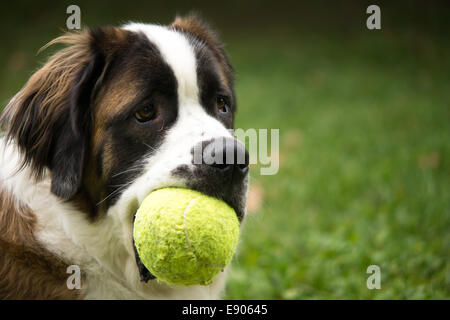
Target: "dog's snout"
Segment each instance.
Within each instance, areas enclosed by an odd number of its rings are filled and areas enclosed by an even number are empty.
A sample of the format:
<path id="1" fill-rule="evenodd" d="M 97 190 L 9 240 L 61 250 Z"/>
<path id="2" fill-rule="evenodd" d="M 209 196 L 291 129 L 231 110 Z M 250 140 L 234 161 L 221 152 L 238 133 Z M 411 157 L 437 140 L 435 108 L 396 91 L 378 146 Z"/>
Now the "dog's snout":
<path id="1" fill-rule="evenodd" d="M 236 139 L 226 138 L 218 138 L 220 139 L 215 139 L 210 142 L 204 147 L 202 155 L 202 162 L 210 167 L 220 171 L 224 174 L 235 174 L 244 176 L 248 173 L 249 157 L 248 152 L 243 144 Z"/>
<path id="2" fill-rule="evenodd" d="M 175 175 L 185 177 L 187 182 L 186 187 L 198 191 L 225 201 L 235 210 L 240 221 L 243 219 L 245 212 L 245 203 L 246 191 L 248 183 L 249 161 L 249 154 L 244 145 L 236 139 L 223 137 L 200 142 L 192 148 L 192 167 L 184 165 L 177 168 L 174 172 Z"/>

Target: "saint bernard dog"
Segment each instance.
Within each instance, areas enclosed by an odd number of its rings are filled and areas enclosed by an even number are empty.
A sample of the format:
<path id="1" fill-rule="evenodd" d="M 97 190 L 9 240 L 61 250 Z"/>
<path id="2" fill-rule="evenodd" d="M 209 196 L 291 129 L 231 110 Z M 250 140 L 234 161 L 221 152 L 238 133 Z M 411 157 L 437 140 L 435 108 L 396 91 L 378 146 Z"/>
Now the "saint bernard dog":
<path id="1" fill-rule="evenodd" d="M 153 190 L 170 186 L 190 188 L 223 200 L 233 207 L 241 223 L 246 213 L 248 182 L 248 153 L 243 145 L 235 139 L 232 133 L 236 108 L 236 99 L 233 87 L 233 69 L 218 38 L 204 22 L 194 15 L 176 18 L 170 26 L 132 23 L 119 27 L 104 27 L 68 33 L 49 43 L 66 45 L 54 54 L 45 65 L 33 74 L 21 91 L 11 100 L 1 115 L 0 152 L 0 299 L 219 299 L 225 282 L 227 268 L 208 286 L 169 286 L 157 280 L 141 262 L 135 250 L 132 236 L 134 216 L 141 202 Z M 212 158 L 217 152 L 224 155 L 231 150 L 236 155 L 245 155 L 245 162 L 232 161 L 193 162 L 194 150 L 201 145 L 202 156 Z M 68 266 L 79 266 L 81 277 L 81 289 L 68 288 Z"/>

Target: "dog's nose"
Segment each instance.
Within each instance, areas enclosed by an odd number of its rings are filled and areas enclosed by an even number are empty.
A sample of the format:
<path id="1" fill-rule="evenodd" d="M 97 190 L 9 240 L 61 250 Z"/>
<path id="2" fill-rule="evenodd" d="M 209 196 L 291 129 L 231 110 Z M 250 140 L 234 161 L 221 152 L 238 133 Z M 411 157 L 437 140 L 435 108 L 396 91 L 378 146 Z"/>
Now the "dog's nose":
<path id="1" fill-rule="evenodd" d="M 185 165 L 178 168 L 174 173 L 175 175 L 182 176 L 186 179 L 186 187 L 225 201 L 235 210 L 239 220 L 243 219 L 245 211 L 245 204 L 246 190 L 248 181 L 249 163 L 249 154 L 242 143 L 232 138 L 216 138 L 216 139 L 200 142 L 192 148 L 193 162 L 194 167 L 192 169 Z"/>
<path id="2" fill-rule="evenodd" d="M 226 175 L 231 175 L 234 177 L 243 177 L 248 173 L 249 167 L 249 155 L 244 145 L 236 139 L 228 138 L 219 138 L 211 141 L 204 147 L 202 157 L 203 163 L 218 171 Z"/>

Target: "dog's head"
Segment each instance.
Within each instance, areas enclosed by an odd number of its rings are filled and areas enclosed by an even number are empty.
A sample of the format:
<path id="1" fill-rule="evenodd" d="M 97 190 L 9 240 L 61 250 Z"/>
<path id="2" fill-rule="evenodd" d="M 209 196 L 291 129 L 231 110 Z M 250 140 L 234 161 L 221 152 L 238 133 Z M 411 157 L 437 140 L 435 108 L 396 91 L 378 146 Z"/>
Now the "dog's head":
<path id="1" fill-rule="evenodd" d="M 11 102 L 4 113 L 3 120 L 9 138 L 15 141 L 23 153 L 25 166 L 30 166 L 38 178 L 49 173 L 51 180 L 51 193 L 86 213 L 86 218 L 93 223 L 100 223 L 106 217 L 120 223 L 127 248 L 132 248 L 132 226 L 134 214 L 142 201 L 152 190 L 170 186 L 187 187 L 224 200 L 235 209 L 240 220 L 245 216 L 248 174 L 248 155 L 243 145 L 235 141 L 229 130 L 233 128 L 236 108 L 236 99 L 233 87 L 233 70 L 220 42 L 207 26 L 194 17 L 178 18 L 168 27 L 133 23 L 120 28 L 108 27 L 68 34 L 53 41 L 69 45 L 50 58 L 49 62 L 34 74 L 23 89 Z M 224 162 L 216 161 L 218 152 L 223 160 L 230 150 L 237 156 Z M 213 161 L 193 161 L 197 154 L 200 149 L 200 159 L 213 158 Z M 141 278 L 147 280 L 149 276 L 141 265 Z M 243 155 L 244 161 L 238 162 L 239 154 Z"/>

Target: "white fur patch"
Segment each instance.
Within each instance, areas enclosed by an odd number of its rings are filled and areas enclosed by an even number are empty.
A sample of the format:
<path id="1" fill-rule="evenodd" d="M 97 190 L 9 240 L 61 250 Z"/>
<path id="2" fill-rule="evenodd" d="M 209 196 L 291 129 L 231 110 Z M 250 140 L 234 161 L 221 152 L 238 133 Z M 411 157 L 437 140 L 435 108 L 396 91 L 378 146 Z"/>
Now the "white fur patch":
<path id="1" fill-rule="evenodd" d="M 183 34 L 158 25 L 154 25 L 137 23 L 132 23 L 123 27 L 131 31 L 144 33 L 151 42 L 156 45 L 167 64 L 172 68 L 178 83 L 178 99 L 180 105 L 194 104 L 198 104 L 198 98 L 199 92 L 197 84 L 197 69 L 195 53 L 188 40 Z"/>

